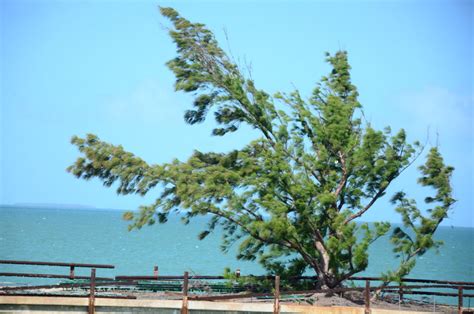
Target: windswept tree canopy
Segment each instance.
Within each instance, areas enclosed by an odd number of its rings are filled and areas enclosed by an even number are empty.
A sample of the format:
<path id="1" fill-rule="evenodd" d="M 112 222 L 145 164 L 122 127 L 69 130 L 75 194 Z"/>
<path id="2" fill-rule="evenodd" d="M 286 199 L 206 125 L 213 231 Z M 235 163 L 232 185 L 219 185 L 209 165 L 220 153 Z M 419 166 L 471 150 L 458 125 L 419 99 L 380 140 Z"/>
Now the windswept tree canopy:
<path id="1" fill-rule="evenodd" d="M 253 80 L 245 76 L 239 67 L 219 46 L 213 34 L 203 24 L 191 23 L 172 8 L 161 8 L 161 13 L 172 22 L 170 35 L 177 47 L 177 56 L 166 64 L 176 76 L 176 90 L 194 94 L 193 108 L 185 112 L 185 121 L 190 124 L 201 123 L 211 114 L 218 125 L 211 132 L 218 137 L 238 130 L 241 125 L 246 124 L 257 130 L 260 136 L 241 149 L 223 153 L 197 151 L 186 161 L 175 160 L 161 165 L 151 164 L 117 146 L 102 141 L 93 134 L 85 138 L 73 137 L 72 142 L 82 154 L 67 170 L 80 179 L 100 178 L 107 187 L 116 184 L 118 194 L 146 194 L 154 188 L 157 198 L 153 204 L 140 207 L 139 211 L 125 214 L 125 218 L 132 221 L 129 229 L 165 222 L 171 212 L 185 213 L 186 222 L 198 215 L 211 215 L 208 226 L 198 237 L 202 239 L 219 226 L 223 229 L 222 247 L 225 252 L 234 242 L 239 244 L 238 259 L 257 260 L 270 272 L 282 275 L 297 275 L 309 268 L 316 273 L 322 286 L 335 287 L 352 275 L 365 270 L 368 264 L 368 246 L 390 230 L 390 223 L 356 224 L 356 219 L 365 214 L 386 192 L 391 183 L 411 164 L 421 151 L 419 143 L 408 144 L 404 129 L 392 134 L 391 129 L 377 130 L 363 120 L 362 106 L 359 102 L 357 88 L 352 84 L 347 52 L 342 51 L 325 55 L 332 71 L 317 84 L 308 100 L 297 91 L 272 95 L 257 88 Z M 414 258 L 439 244 L 432 236 L 454 202 L 451 195 L 450 178 L 453 168 L 445 165 L 436 147 L 429 151 L 426 164 L 420 167 L 420 184 L 434 189 L 435 195 L 424 200 L 432 209 L 423 211 L 401 191 L 392 198 L 402 216 L 404 227 L 394 229 L 392 236 L 394 251 L 402 257 L 401 267 L 386 274 L 387 280 L 393 280 L 407 274 L 414 265 Z"/>

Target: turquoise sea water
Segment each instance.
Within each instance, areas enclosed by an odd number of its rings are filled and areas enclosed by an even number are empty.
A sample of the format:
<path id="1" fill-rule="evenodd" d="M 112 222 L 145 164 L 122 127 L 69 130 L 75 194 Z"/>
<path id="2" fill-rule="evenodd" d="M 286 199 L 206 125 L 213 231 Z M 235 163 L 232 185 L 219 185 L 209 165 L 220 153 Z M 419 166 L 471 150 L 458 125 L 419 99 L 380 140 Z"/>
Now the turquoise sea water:
<path id="1" fill-rule="evenodd" d="M 198 218 L 187 225 L 183 225 L 177 217 L 172 217 L 167 224 L 145 227 L 139 231 L 127 232 L 127 223 L 121 219 L 122 212 L 109 210 L 34 209 L 2 207 L 0 211 L 0 259 L 78 262 L 113 264 L 117 267 L 113 270 L 98 270 L 99 276 L 130 275 L 152 275 L 153 265 L 159 265 L 160 274 L 178 275 L 186 271 L 196 274 L 209 275 L 222 274 L 224 267 L 240 268 L 242 274 L 262 274 L 263 270 L 256 263 L 237 261 L 234 253 L 223 254 L 220 250 L 220 234 L 216 233 L 201 241 L 196 238 L 206 221 L 205 217 Z M 410 277 L 467 281 L 474 281 L 474 228 L 442 227 L 438 231 L 436 238 L 445 242 L 439 253 L 431 252 L 420 258 Z M 370 251 L 369 267 L 363 275 L 378 276 L 384 269 L 397 266 L 387 239 L 383 238 L 376 241 Z M 11 265 L 0 265 L 0 271 L 39 272 L 39 267 Z M 67 273 L 68 269 L 41 267 L 41 271 L 47 273 Z M 27 278 L 2 277 L 1 282 L 32 282 Z M 87 271 L 79 269 L 75 273 L 87 275 Z"/>

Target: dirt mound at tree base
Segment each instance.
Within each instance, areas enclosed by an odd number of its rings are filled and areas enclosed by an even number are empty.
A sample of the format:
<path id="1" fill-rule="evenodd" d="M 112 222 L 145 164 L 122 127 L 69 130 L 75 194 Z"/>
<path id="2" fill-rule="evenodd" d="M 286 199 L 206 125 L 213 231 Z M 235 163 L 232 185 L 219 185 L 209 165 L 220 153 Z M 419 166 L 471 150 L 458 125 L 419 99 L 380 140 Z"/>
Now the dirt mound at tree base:
<path id="1" fill-rule="evenodd" d="M 376 300 L 371 300 L 370 308 L 397 310 L 406 311 L 442 312 L 445 313 L 457 313 L 457 306 L 437 304 L 415 300 L 404 299 L 401 303 L 398 299 L 398 296 L 390 295 L 385 295 Z M 317 293 L 307 298 L 296 301 L 301 304 L 310 304 L 316 306 L 320 306 L 324 307 L 331 306 L 358 307 L 365 307 L 364 294 L 361 292 L 347 292 L 342 295 L 340 294 L 331 294 Z M 467 308 L 463 313 L 471 313 Z M 281 301 L 285 303 L 289 301 Z"/>

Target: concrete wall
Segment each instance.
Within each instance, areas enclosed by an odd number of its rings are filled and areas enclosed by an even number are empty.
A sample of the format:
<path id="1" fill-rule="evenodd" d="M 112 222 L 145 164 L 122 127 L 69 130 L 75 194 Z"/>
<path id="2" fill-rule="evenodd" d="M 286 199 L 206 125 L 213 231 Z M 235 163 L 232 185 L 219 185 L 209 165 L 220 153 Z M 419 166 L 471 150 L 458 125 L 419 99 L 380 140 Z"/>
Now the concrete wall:
<path id="1" fill-rule="evenodd" d="M 87 313 L 88 299 L 84 298 L 50 297 L 28 297 L 0 296 L 0 313 L 20 313 L 25 314 L 30 313 L 41 314 L 45 313 L 66 314 L 80 314 Z M 181 309 L 182 302 L 179 300 L 139 300 L 114 299 L 101 299 L 99 298 L 95 300 L 96 306 L 96 313 L 118 314 L 133 313 L 150 313 L 179 314 Z M 268 303 L 245 303 L 223 302 L 195 301 L 189 301 L 189 309 L 191 314 L 203 314 L 207 313 L 232 314 L 253 313 L 251 314 L 265 313 L 273 312 L 273 305 Z"/>
<path id="2" fill-rule="evenodd" d="M 82 314 L 87 313 L 88 299 L 84 298 L 50 297 L 0 296 L 0 313 L 33 314 L 44 314 L 48 313 L 61 314 Z M 156 313 L 169 314 L 180 314 L 181 304 L 181 300 L 138 300 L 116 299 L 99 299 L 96 299 L 96 314 Z M 190 314 L 242 314 L 246 313 L 250 314 L 269 313 L 273 313 L 273 303 L 250 303 L 228 302 L 189 301 L 189 306 Z M 281 304 L 281 313 L 307 313 L 330 314 L 364 314 L 364 308 L 348 307 L 321 307 L 305 305 L 299 305 Z M 372 314 L 393 314 L 397 313 L 412 314 L 423 313 L 421 312 L 415 312 L 372 309 Z"/>

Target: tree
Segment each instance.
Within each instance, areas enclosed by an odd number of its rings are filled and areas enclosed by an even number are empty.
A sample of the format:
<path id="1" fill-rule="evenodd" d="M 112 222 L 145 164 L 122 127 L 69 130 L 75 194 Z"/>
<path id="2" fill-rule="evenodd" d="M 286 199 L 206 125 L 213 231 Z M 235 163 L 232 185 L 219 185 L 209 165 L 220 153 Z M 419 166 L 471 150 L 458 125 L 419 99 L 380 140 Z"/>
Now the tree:
<path id="1" fill-rule="evenodd" d="M 364 215 L 385 194 L 388 187 L 420 154 L 422 147 L 419 143 L 409 144 L 403 129 L 393 135 L 389 127 L 380 132 L 364 121 L 356 87 L 352 84 L 347 52 L 341 51 L 326 55 L 326 60 L 332 67 L 331 72 L 322 78 L 306 101 L 297 89 L 289 94 L 278 93 L 272 96 L 256 87 L 253 80 L 244 76 L 238 65 L 220 48 L 213 34 L 203 24 L 192 23 L 170 8 L 160 8 L 161 12 L 173 25 L 170 35 L 177 47 L 177 56 L 166 64 L 176 75 L 176 90 L 195 95 L 193 108 L 185 113 L 185 121 L 190 124 L 201 123 L 212 112 L 217 123 L 211 134 L 219 136 L 238 131 L 240 125 L 246 124 L 258 131 L 261 136 L 242 148 L 225 153 L 195 151 L 186 162 L 176 160 L 162 165 L 151 165 L 120 147 L 111 145 L 90 134 L 85 138 L 73 137 L 72 142 L 83 155 L 67 169 L 79 179 L 99 178 L 108 188 L 116 182 L 118 194 L 144 194 L 161 184 L 156 201 L 148 206 L 141 206 L 138 213 L 128 212 L 123 216 L 131 221 L 130 230 L 157 222 L 164 223 L 171 212 L 182 212 L 186 222 L 198 215 L 211 215 L 208 226 L 198 237 L 202 239 L 219 226 L 223 231 L 223 251 L 237 242 L 239 246 L 237 259 L 257 260 L 270 272 L 285 276 L 298 275 L 311 268 L 317 276 L 321 287 L 335 287 L 351 276 L 366 269 L 368 262 L 368 246 L 390 231 L 390 223 L 357 224 L 356 219 Z M 396 228 L 391 237 L 397 254 L 402 256 L 401 268 L 386 274 L 387 281 L 405 276 L 413 266 L 415 257 L 438 245 L 432 236 L 454 202 L 451 196 L 450 178 L 453 168 L 445 166 L 437 148 L 431 148 L 425 165 L 420 168 L 422 176 L 419 182 L 436 190 L 436 195 L 425 200 L 429 204 L 440 203 L 424 216 L 413 201 L 400 191 L 393 199 L 403 218 L 404 228 Z"/>

